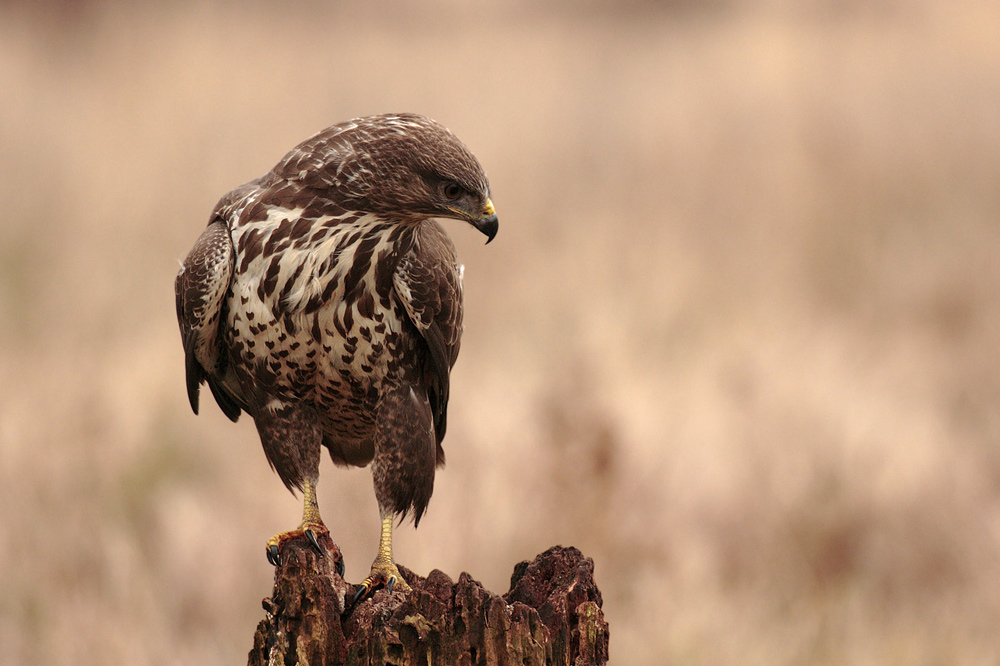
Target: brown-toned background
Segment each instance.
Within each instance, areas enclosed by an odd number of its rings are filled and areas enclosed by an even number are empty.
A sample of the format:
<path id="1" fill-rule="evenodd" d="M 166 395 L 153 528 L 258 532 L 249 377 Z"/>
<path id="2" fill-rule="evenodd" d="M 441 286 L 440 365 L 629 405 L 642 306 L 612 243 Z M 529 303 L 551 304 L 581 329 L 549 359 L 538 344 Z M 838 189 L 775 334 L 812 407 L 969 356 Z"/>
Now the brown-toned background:
<path id="1" fill-rule="evenodd" d="M 3 3 L 0 17 L 0 664 L 231 664 L 243 662 L 272 577 L 262 548 L 269 535 L 297 524 L 300 505 L 269 470 L 249 418 L 232 426 L 208 399 L 197 419 L 187 407 L 172 291 L 173 276 L 220 194 L 268 170 L 291 146 L 327 125 L 358 115 L 403 109 L 426 113 L 456 130 L 487 167 L 502 227 L 494 245 L 461 223 L 447 223 L 466 266 L 467 330 L 455 374 L 445 468 L 421 528 L 398 530 L 397 557 L 418 573 L 466 571 L 503 592 L 513 565 L 556 543 L 577 546 L 595 559 L 616 664 L 995 664 L 1000 657 L 1000 7 L 996 2 L 608 2 L 368 3 L 189 2 L 172 3 Z M 363 577 L 377 546 L 377 515 L 368 471 L 337 469 L 325 461 L 319 502 L 355 581 Z"/>

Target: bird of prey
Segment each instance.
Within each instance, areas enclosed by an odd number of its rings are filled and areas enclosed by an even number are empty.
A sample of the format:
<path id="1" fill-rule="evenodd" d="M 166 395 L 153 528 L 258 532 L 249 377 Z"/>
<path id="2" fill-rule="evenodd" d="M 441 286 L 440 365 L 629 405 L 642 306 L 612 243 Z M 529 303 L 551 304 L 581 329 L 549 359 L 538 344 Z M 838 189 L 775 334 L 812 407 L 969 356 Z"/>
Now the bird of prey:
<path id="1" fill-rule="evenodd" d="M 223 413 L 235 422 L 243 411 L 254 419 L 267 460 L 289 490 L 302 491 L 304 508 L 301 526 L 271 538 L 265 552 L 274 565 L 288 540 L 304 535 L 320 553 L 317 536 L 330 537 L 317 509 L 316 488 L 322 446 L 337 465 L 371 467 L 382 526 L 378 555 L 354 600 L 379 587 L 409 589 L 393 560 L 391 539 L 394 520 L 410 513 L 417 525 L 431 497 L 436 467 L 443 465 L 450 371 L 458 356 L 462 329 L 462 270 L 450 239 L 435 217 L 466 221 L 492 240 L 499 228 L 485 172 L 471 151 L 447 128 L 419 114 L 391 114 L 360 118 L 327 128 L 294 148 L 268 173 L 227 193 L 216 205 L 208 225 L 185 260 L 175 282 L 176 304 L 185 357 L 187 392 L 193 412 L 198 413 L 200 386 L 206 383 Z"/>

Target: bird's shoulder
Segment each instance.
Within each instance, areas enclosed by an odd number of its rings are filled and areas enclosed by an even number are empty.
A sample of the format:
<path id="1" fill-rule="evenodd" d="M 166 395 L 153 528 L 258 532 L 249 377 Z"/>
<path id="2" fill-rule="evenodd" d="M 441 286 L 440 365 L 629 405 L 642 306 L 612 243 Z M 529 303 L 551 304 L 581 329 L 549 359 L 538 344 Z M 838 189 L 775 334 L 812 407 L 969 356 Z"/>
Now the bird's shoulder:
<path id="1" fill-rule="evenodd" d="M 412 322 L 433 347 L 438 346 L 449 369 L 457 356 L 462 329 L 463 306 L 462 267 L 458 262 L 454 246 L 450 238 L 440 224 L 433 220 L 426 220 L 415 231 L 413 241 L 408 251 L 401 258 L 394 274 L 394 286 Z"/>
<path id="2" fill-rule="evenodd" d="M 208 344 L 208 339 L 214 337 L 224 296 L 231 280 L 234 254 L 233 245 L 227 228 L 220 220 L 213 220 L 198 239 L 183 262 L 175 280 L 175 292 L 177 313 L 186 347 L 200 347 Z M 207 358 L 201 358 L 208 370 L 211 366 Z"/>
<path id="3" fill-rule="evenodd" d="M 239 417 L 241 406 L 240 399 L 227 391 L 219 384 L 219 375 L 224 372 L 225 358 L 221 348 L 220 328 L 223 324 L 225 298 L 230 288 L 233 273 L 234 251 L 228 228 L 220 219 L 213 219 L 188 254 L 175 280 L 176 309 L 185 353 L 187 389 L 192 408 L 197 414 L 199 389 L 202 382 L 207 381 L 222 409 L 233 420 Z"/>

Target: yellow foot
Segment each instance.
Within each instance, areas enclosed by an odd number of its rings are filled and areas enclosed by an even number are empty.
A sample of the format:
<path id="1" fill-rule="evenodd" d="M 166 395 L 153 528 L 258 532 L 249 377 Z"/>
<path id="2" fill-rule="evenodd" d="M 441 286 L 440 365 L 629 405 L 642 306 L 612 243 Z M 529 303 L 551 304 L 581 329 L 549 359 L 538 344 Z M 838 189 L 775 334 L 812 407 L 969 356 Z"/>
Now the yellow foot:
<path id="1" fill-rule="evenodd" d="M 390 594 L 395 590 L 406 592 L 411 590 L 395 564 L 391 561 L 382 561 L 376 560 L 372 567 L 371 573 L 360 585 L 356 591 L 352 602 L 352 606 L 367 597 L 377 589 L 384 586 Z"/>
<path id="2" fill-rule="evenodd" d="M 324 548 L 335 557 L 335 568 L 338 575 L 343 576 L 344 572 L 344 564 L 338 548 L 330 536 L 327 527 L 321 522 L 304 522 L 294 530 L 277 534 L 269 539 L 266 548 L 266 555 L 269 562 L 274 566 L 278 566 L 281 560 L 280 555 L 286 544 L 295 539 L 304 537 L 317 554 L 323 556 Z"/>

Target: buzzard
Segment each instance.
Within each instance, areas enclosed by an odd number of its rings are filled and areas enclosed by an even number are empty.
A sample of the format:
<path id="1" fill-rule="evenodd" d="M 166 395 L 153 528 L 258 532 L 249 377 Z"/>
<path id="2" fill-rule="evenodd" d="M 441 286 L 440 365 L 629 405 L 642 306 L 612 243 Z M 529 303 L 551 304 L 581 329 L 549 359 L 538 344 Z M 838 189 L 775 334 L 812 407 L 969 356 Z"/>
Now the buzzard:
<path id="1" fill-rule="evenodd" d="M 266 550 L 269 561 L 277 565 L 284 543 L 303 534 L 320 553 L 319 537 L 330 537 L 319 513 L 316 495 L 321 448 L 325 446 L 336 465 L 366 467 L 370 462 L 382 526 L 378 555 L 354 600 L 379 587 L 409 589 L 393 561 L 391 539 L 394 520 L 410 513 L 417 525 L 432 495 L 435 469 L 443 464 L 450 371 L 459 352 L 462 329 L 462 270 L 448 235 L 434 217 L 465 220 L 492 240 L 499 226 L 483 168 L 461 141 L 442 125 L 417 114 L 392 114 L 360 118 L 327 128 L 294 148 L 270 172 L 223 195 L 175 279 L 176 306 L 185 356 L 187 392 L 193 412 L 198 413 L 200 385 L 206 384 L 222 411 L 234 422 L 244 411 L 254 419 L 267 460 L 289 490 L 303 493 L 303 520 L 297 529 L 271 537 Z"/>

